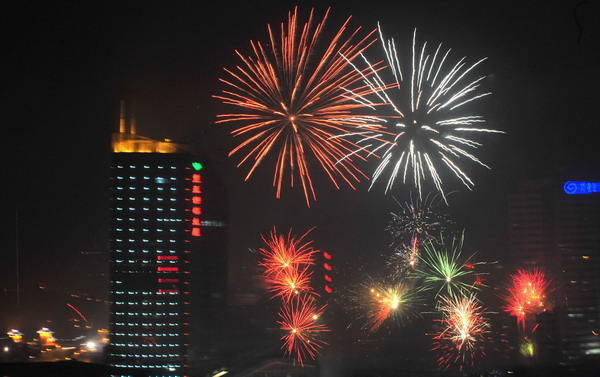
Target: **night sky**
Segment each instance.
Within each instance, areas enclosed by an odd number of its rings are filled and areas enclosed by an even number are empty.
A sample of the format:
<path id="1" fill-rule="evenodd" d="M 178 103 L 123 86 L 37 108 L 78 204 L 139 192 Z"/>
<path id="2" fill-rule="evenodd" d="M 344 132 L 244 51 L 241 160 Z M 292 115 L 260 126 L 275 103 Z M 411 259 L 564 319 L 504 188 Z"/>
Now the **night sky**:
<path id="1" fill-rule="evenodd" d="M 254 258 L 247 250 L 261 246 L 260 234 L 266 234 L 272 226 L 304 232 L 312 227 L 316 246 L 333 254 L 341 265 L 361 260 L 375 269 L 389 241 L 383 229 L 396 205 L 390 194 L 384 195 L 381 186 L 367 193 L 367 181 L 355 191 L 345 187 L 338 191 L 315 170 L 318 201 L 308 209 L 299 190 L 284 190 L 283 199 L 277 200 L 271 184 L 272 167 L 263 166 L 248 182 L 242 181 L 247 170 L 234 168 L 239 159 L 226 157 L 234 144 L 228 133 L 232 125 L 214 125 L 215 115 L 229 110 L 210 96 L 224 89 L 217 79 L 224 74 L 222 68 L 238 65 L 234 49 L 250 54 L 249 40 L 266 40 L 268 23 L 279 25 L 297 3 L 304 19 L 312 6 L 320 17 L 327 7 L 324 2 L 254 1 L 239 3 L 218 0 L 207 6 L 198 1 L 142 2 L 47 2 L 43 4 L 15 1 L 2 3 L 2 74 L 4 146 L 2 211 L 3 229 L 0 271 L 1 325 L 37 326 L 39 305 L 64 309 L 69 292 L 84 292 L 107 299 L 107 273 L 110 135 L 118 125 L 119 99 L 136 100 L 139 134 L 155 138 L 167 138 L 191 144 L 215 163 L 229 191 L 229 240 L 232 292 L 244 281 L 242 266 Z M 328 36 L 351 14 L 351 26 L 372 30 L 379 20 L 388 36 L 394 36 L 399 45 L 409 46 L 413 29 L 417 27 L 420 40 L 452 47 L 454 59 L 467 55 L 473 62 L 487 55 L 482 71 L 490 73 L 483 86 L 494 94 L 478 103 L 479 111 L 488 120 L 488 126 L 508 133 L 486 137 L 478 156 L 493 168 L 491 172 L 474 164 L 467 165 L 476 186 L 471 193 L 450 177 L 447 188 L 458 190 L 451 198 L 449 210 L 457 222 L 466 228 L 466 243 L 485 257 L 502 258 L 506 237 L 506 198 L 520 179 L 547 176 L 561 166 L 585 165 L 598 158 L 598 94 L 599 60 L 598 5 L 591 1 L 566 1 L 551 7 L 547 1 L 514 2 L 454 1 L 372 1 L 331 1 L 331 15 L 325 31 Z M 17 231 L 23 295 L 22 310 L 32 314 L 15 320 L 15 248 Z M 408 199 L 409 189 L 398 185 L 392 194 L 402 200 Z M 107 308 L 99 305 L 96 318 L 107 322 Z M 47 287 L 47 293 L 39 294 L 38 282 Z"/>

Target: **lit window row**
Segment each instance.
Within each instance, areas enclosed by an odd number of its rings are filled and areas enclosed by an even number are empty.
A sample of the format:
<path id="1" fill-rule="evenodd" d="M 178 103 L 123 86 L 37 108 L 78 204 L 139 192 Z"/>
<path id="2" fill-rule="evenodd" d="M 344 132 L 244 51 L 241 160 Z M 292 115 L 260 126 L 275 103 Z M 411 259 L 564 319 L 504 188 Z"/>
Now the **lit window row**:
<path id="1" fill-rule="evenodd" d="M 114 250 L 118 253 L 121 253 L 125 251 L 122 249 L 116 249 Z M 137 251 L 133 249 L 131 249 L 126 250 L 130 253 L 134 253 Z M 165 251 L 161 250 L 156 250 L 156 253 L 162 254 Z M 142 248 L 142 253 L 149 253 L 149 250 L 143 249 Z M 169 249 L 169 253 L 175 254 L 176 252 L 177 251 Z M 122 242 L 122 239 L 116 239 L 117 242 Z"/>
<path id="2" fill-rule="evenodd" d="M 134 207 L 127 207 L 128 210 L 132 211 L 136 211 L 137 209 Z M 156 211 L 163 212 L 161 211 L 165 211 L 165 208 L 156 208 Z M 124 207 L 117 207 L 115 208 L 119 211 L 123 211 L 124 209 Z M 142 210 L 145 211 L 150 211 L 150 208 L 146 207 L 143 207 Z M 169 211 L 174 212 L 176 211 L 176 208 L 168 208 Z M 145 221 L 147 221 L 146 219 Z"/>
<path id="3" fill-rule="evenodd" d="M 135 243 L 140 241 L 133 238 L 131 239 L 127 239 L 127 242 Z M 141 239 L 141 242 L 147 243 L 151 241 L 148 239 Z M 123 239 L 118 238 L 117 237 L 116 242 L 124 242 Z M 156 242 L 164 242 L 164 240 L 162 239 L 156 239 Z M 169 242 L 174 243 L 177 241 L 169 238 Z"/>
<path id="4" fill-rule="evenodd" d="M 179 365 L 149 365 L 129 364 L 111 364 L 111 365 L 116 367 L 133 368 L 167 368 L 173 372 L 174 368 L 178 368 L 181 366 Z M 169 375 L 164 377 L 179 377 L 177 376 L 172 376 Z M 113 356 L 117 356 L 112 354 L 111 354 Z"/>
<path id="5" fill-rule="evenodd" d="M 111 354 L 111 356 L 130 357 L 153 358 L 174 357 L 179 357 L 182 355 L 178 354 L 158 354 L 154 355 L 140 354 Z"/>
<path id="6" fill-rule="evenodd" d="M 145 169 L 149 169 L 152 167 L 148 165 L 143 165 L 143 168 Z M 170 166 L 170 169 L 175 170 L 178 168 L 175 166 Z M 128 165 L 129 168 L 136 168 L 136 165 Z M 122 165 L 117 165 L 117 168 L 124 168 L 124 166 Z M 161 166 L 155 166 L 159 169 L 163 169 L 165 167 Z"/>
<path id="7" fill-rule="evenodd" d="M 157 313 L 155 312 L 142 312 L 141 315 L 144 316 L 178 316 L 179 314 L 180 313 L 168 312 Z M 127 316 L 128 315 L 132 316 L 133 315 L 140 315 L 140 313 L 138 312 L 127 312 Z M 123 315 L 123 317 L 126 313 L 124 312 L 117 312 L 114 314 L 119 315 Z"/>
<path id="8" fill-rule="evenodd" d="M 114 346 L 125 347 L 156 347 L 160 348 L 163 347 L 179 347 L 180 345 L 181 344 L 163 343 L 150 344 L 144 343 L 115 343 Z M 143 334 L 142 336 L 153 336 L 149 334 L 147 335 Z"/>
<path id="9" fill-rule="evenodd" d="M 154 229 L 158 232 L 162 232 L 165 231 L 165 230 L 161 228 L 156 228 L 158 229 Z M 127 228 L 128 231 L 133 232 L 137 230 L 134 228 Z M 148 232 L 151 230 L 147 228 L 142 228 L 142 231 L 147 232 Z M 116 231 L 122 231 L 125 229 L 123 228 L 115 228 Z M 168 231 L 173 233 L 177 231 L 176 230 L 171 228 Z"/>
<path id="10" fill-rule="evenodd" d="M 181 335 L 178 333 L 160 333 L 162 334 L 157 333 L 155 334 L 150 335 L 156 337 L 161 337 L 161 336 L 165 337 L 169 336 L 171 337 Z M 141 333 L 115 333 L 116 336 L 136 336 L 134 337 L 144 336 L 139 334 Z"/>
<path id="11" fill-rule="evenodd" d="M 180 325 L 177 323 L 166 323 L 156 322 L 154 323 L 142 323 L 141 326 L 148 327 L 168 327 L 166 326 L 175 327 Z M 116 327 L 117 326 L 127 326 L 131 327 L 140 326 L 140 323 L 134 322 L 126 322 L 128 323 L 122 322 L 115 322 Z M 171 333 L 169 336 L 173 336 Z"/>

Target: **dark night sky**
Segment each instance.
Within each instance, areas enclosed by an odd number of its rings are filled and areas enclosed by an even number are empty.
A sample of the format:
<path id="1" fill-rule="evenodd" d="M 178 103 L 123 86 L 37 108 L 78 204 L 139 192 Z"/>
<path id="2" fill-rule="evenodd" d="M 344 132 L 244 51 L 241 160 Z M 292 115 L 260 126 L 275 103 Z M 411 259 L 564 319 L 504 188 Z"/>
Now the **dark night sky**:
<path id="1" fill-rule="evenodd" d="M 260 246 L 260 236 L 274 225 L 302 232 L 314 226 L 316 245 L 344 260 L 359 255 L 366 260 L 382 253 L 387 241 L 383 228 L 394 205 L 391 195 L 384 196 L 381 190 L 367 191 L 367 185 L 338 191 L 322 179 L 317 182 L 319 201 L 308 210 L 299 192 L 285 191 L 283 200 L 276 200 L 270 184 L 270 169 L 265 169 L 248 182 L 243 182 L 245 169 L 234 169 L 235 160 L 225 157 L 233 145 L 228 135 L 229 126 L 214 126 L 215 115 L 225 108 L 210 96 L 222 89 L 217 80 L 223 68 L 237 64 L 233 49 L 249 52 L 249 39 L 265 40 L 267 23 L 279 24 L 296 3 L 288 1 L 215 2 L 209 6 L 198 2 L 48 2 L 44 4 L 12 1 L 2 4 L 2 78 L 4 129 L 15 136 L 5 136 L 3 172 L 3 261 L 0 265 L 2 307 L 14 305 L 15 212 L 18 208 L 18 227 L 23 290 L 29 291 L 40 281 L 60 294 L 74 290 L 106 297 L 106 280 L 95 275 L 106 271 L 106 256 L 80 253 L 107 251 L 109 138 L 118 123 L 118 100 L 125 98 L 138 100 L 139 133 L 155 138 L 170 138 L 191 143 L 216 162 L 230 193 L 230 249 L 233 274 L 239 274 L 239 260 L 249 260 L 248 248 Z M 584 164 L 591 158 L 597 159 L 598 81 L 598 5 L 591 1 L 565 1 L 553 7 L 546 1 L 515 2 L 495 1 L 395 1 L 333 2 L 329 31 L 340 25 L 344 18 L 353 14 L 352 26 L 364 25 L 369 31 L 379 20 L 387 34 L 408 45 L 414 26 L 422 39 L 452 47 L 456 57 L 466 55 L 473 60 L 486 56 L 485 71 L 490 73 L 484 85 L 494 94 L 479 104 L 491 127 L 508 133 L 486 138 L 480 157 L 493 168 L 491 172 L 473 165 L 469 169 L 477 185 L 473 193 L 459 187 L 450 204 L 457 221 L 467 227 L 467 242 L 487 256 L 500 251 L 505 240 L 505 201 L 518 179 L 549 175 L 559 164 Z M 313 5 L 321 16 L 327 7 L 319 2 L 298 1 L 304 16 Z M 405 199 L 409 191 L 399 186 L 393 194 Z"/>

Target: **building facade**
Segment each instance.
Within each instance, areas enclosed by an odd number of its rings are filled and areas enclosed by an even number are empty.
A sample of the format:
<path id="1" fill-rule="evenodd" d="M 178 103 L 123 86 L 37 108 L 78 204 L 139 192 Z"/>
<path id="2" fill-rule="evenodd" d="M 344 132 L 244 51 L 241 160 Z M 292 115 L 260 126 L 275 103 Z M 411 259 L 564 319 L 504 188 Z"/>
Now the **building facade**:
<path id="1" fill-rule="evenodd" d="M 113 150 L 111 171 L 110 242 L 110 341 L 107 357 L 112 366 L 139 370 L 154 376 L 183 376 L 191 374 L 194 357 L 201 358 L 202 350 L 209 346 L 213 326 L 209 325 L 215 314 L 225 307 L 226 279 L 226 202 L 213 186 L 210 162 L 183 151 L 182 146 L 167 141 L 157 141 L 124 131 L 122 115 L 120 132 L 113 135 Z"/>
<path id="2" fill-rule="evenodd" d="M 537 329 L 533 334 L 537 341 L 540 362 L 558 362 L 568 371 L 575 371 L 579 366 L 600 358 L 600 272 L 600 194 L 594 193 L 587 195 L 570 195 L 563 189 L 567 176 L 562 178 L 521 182 L 518 192 L 509 197 L 509 249 L 513 268 L 541 268 L 551 280 L 548 301 L 550 313 L 541 313 L 537 319 Z"/>

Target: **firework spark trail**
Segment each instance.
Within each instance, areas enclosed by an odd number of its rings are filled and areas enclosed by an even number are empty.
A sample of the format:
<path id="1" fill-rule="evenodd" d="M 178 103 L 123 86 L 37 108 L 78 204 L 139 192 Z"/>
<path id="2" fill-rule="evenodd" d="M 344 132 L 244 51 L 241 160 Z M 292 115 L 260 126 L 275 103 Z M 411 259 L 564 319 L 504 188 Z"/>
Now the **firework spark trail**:
<path id="1" fill-rule="evenodd" d="M 253 56 L 247 57 L 236 51 L 242 63 L 233 70 L 225 69 L 229 78 L 219 80 L 229 87 L 213 97 L 237 108 L 238 112 L 218 115 L 217 123 L 236 122 L 243 124 L 231 132 L 233 136 L 245 138 L 228 155 L 246 151 L 238 166 L 248 162 L 252 166 L 244 179 L 248 180 L 258 166 L 271 155 L 276 159 L 272 185 L 276 188 L 276 197 L 280 198 L 285 174 L 289 169 L 290 187 L 299 178 L 307 204 L 316 199 L 312 175 L 311 158 L 318 164 L 337 188 L 342 181 L 351 187 L 363 177 L 368 178 L 355 164 L 353 157 L 365 160 L 364 156 L 355 151 L 361 147 L 349 140 L 335 136 L 363 129 L 370 129 L 370 125 L 383 121 L 378 117 L 356 114 L 356 110 L 380 105 L 361 99 L 374 90 L 361 81 L 380 69 L 382 64 L 374 64 L 363 71 L 353 69 L 348 65 L 375 41 L 375 29 L 362 38 L 358 38 L 360 27 L 345 38 L 349 17 L 330 41 L 318 45 L 326 47 L 318 50 L 314 47 L 320 38 L 330 10 L 315 27 L 312 10 L 306 25 L 299 25 L 296 9 L 288 14 L 287 26 L 282 23 L 280 40 L 276 36 L 269 25 L 269 47 L 264 47 L 261 42 L 251 42 Z"/>
<path id="2" fill-rule="evenodd" d="M 485 355 L 483 345 L 490 327 L 483 315 L 485 309 L 480 306 L 474 294 L 466 296 L 454 296 L 456 297 L 443 296 L 441 299 L 440 311 L 442 312 L 442 319 L 438 321 L 442 324 L 442 330 L 434 335 L 434 350 L 440 351 L 441 355 L 438 359 L 439 368 L 446 369 L 458 362 L 461 370 L 464 366 L 470 365 L 474 365 L 476 359 Z"/>
<path id="3" fill-rule="evenodd" d="M 320 252 L 312 247 L 312 241 L 302 242 L 305 237 L 313 230 L 311 229 L 298 238 L 293 235 L 291 228 L 286 238 L 283 234 L 278 234 L 276 228 L 272 229 L 269 240 L 262 236 L 262 239 L 268 247 L 259 249 L 263 257 L 262 262 L 258 264 L 263 267 L 265 276 L 272 277 L 277 275 L 288 269 L 298 269 L 304 266 L 312 265 L 314 262 L 314 253 Z"/>
<path id="4" fill-rule="evenodd" d="M 387 103 L 393 115 L 380 117 L 384 120 L 375 128 L 372 124 L 360 135 L 361 139 L 357 142 L 363 150 L 374 151 L 383 150 L 381 161 L 374 171 L 370 188 L 387 172 L 386 194 L 392 187 L 401 174 L 402 182 L 406 184 L 407 175 L 412 175 L 414 185 L 421 195 L 423 181 L 430 177 L 439 193 L 446 199 L 438 166 L 444 166 L 468 188 L 472 189 L 474 183 L 459 166 L 460 159 L 467 159 L 489 169 L 490 168 L 466 149 L 477 149 L 483 145 L 470 137 L 483 133 L 505 133 L 501 131 L 479 127 L 485 121 L 482 116 L 461 112 L 466 105 L 490 94 L 480 92 L 479 88 L 485 76 L 469 79 L 469 75 L 485 58 L 469 65 L 464 57 L 452 66 L 447 64 L 450 48 L 443 54 L 440 43 L 433 55 L 427 50 L 425 42 L 419 49 L 414 29 L 412 45 L 412 52 L 407 74 L 402 74 L 407 64 L 399 58 L 394 40 L 384 38 L 382 30 L 378 24 L 380 40 L 386 56 L 386 62 L 394 77 L 391 83 L 383 78 L 383 71 L 379 72 L 361 52 L 361 57 L 371 75 L 362 75 L 365 85 L 374 92 L 377 103 Z M 358 103 L 370 103 L 371 94 L 354 99 Z M 356 135 L 348 132 L 347 137 Z M 354 65 L 355 70 L 361 69 Z"/>
<path id="5" fill-rule="evenodd" d="M 428 241 L 423 244 L 424 248 L 424 252 L 421 258 L 422 265 L 416 272 L 419 277 L 423 279 L 424 285 L 429 288 L 439 287 L 436 293 L 435 297 L 439 297 L 443 294 L 447 294 L 452 297 L 474 290 L 479 290 L 481 284 L 480 280 L 475 280 L 476 277 L 482 274 L 474 271 L 474 266 L 485 262 L 467 263 L 473 256 L 466 258 L 462 257 L 462 253 L 464 234 L 459 237 L 453 237 L 450 243 L 441 236 L 438 245 L 432 241 Z M 467 277 L 474 277 L 473 283 L 465 281 Z"/>
<path id="6" fill-rule="evenodd" d="M 530 314 L 537 314 L 546 310 L 545 301 L 549 283 L 545 276 L 544 272 L 539 269 L 535 268 L 530 271 L 519 269 L 516 274 L 510 275 L 511 281 L 511 285 L 508 289 L 508 295 L 504 297 L 506 303 L 505 310 L 517 318 L 517 321 L 521 328 L 525 328 L 526 317 Z"/>
<path id="7" fill-rule="evenodd" d="M 423 241 L 435 239 L 434 233 L 438 234 L 443 231 L 452 224 L 447 215 L 439 212 L 434 209 L 437 204 L 438 195 L 432 195 L 428 194 L 424 199 L 418 198 L 414 201 L 411 193 L 411 200 L 403 204 L 394 198 L 401 208 L 396 212 L 391 212 L 392 218 L 385 230 L 392 236 L 393 240 L 392 245 L 396 248 L 388 263 L 394 267 L 400 272 L 407 268 L 414 270 L 419 259 L 419 250 Z"/>
<path id="8" fill-rule="evenodd" d="M 309 296 L 300 297 L 296 296 L 282 306 L 279 315 L 281 319 L 278 322 L 286 333 L 281 339 L 284 343 L 281 348 L 285 349 L 285 353 L 290 356 L 294 355 L 296 361 L 303 365 L 303 361 L 308 357 L 315 359 L 318 350 L 327 344 L 321 337 L 322 333 L 330 330 L 325 325 L 319 321 L 324 311 L 325 307 L 317 308 L 313 297 Z"/>

